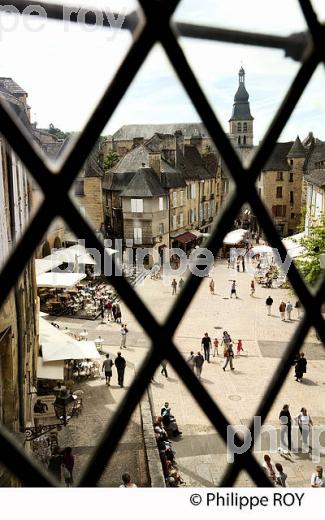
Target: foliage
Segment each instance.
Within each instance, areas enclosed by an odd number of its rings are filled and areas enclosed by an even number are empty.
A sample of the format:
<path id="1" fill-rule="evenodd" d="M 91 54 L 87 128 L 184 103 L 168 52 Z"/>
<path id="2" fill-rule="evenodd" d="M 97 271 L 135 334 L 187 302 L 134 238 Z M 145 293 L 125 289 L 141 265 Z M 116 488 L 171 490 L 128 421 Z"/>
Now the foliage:
<path id="1" fill-rule="evenodd" d="M 307 208 L 306 205 L 301 208 L 301 215 L 300 222 L 297 228 L 298 233 L 300 233 L 304 232 L 305 228 L 305 220 L 307 212 Z"/>
<path id="2" fill-rule="evenodd" d="M 53 135 L 59 139 L 65 139 L 70 136 L 70 132 L 64 132 L 60 129 L 55 127 L 51 122 L 47 131 L 52 135 Z"/>
<path id="3" fill-rule="evenodd" d="M 320 223 L 310 228 L 307 236 L 300 240 L 300 244 L 305 247 L 306 250 L 302 256 L 296 259 L 297 266 L 307 282 L 311 285 L 315 284 L 321 271 L 320 264 L 320 254 L 325 254 L 325 216 L 323 216 Z"/>
<path id="4" fill-rule="evenodd" d="M 119 160 L 119 158 L 118 154 L 114 151 L 110 151 L 104 158 L 104 169 L 107 170 L 113 167 L 115 163 Z"/>

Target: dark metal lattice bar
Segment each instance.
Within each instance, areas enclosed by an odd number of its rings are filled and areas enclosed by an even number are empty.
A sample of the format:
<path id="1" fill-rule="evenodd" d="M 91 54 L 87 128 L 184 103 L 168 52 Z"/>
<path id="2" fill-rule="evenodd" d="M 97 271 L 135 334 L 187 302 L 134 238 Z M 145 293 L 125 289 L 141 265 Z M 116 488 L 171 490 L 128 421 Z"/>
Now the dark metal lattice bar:
<path id="1" fill-rule="evenodd" d="M 236 184 L 237 191 L 221 214 L 207 245 L 215 253 L 220 246 L 223 238 L 231 226 L 232 220 L 244 202 L 248 202 L 257 214 L 261 224 L 271 244 L 279 249 L 281 256 L 285 256 L 285 249 L 263 204 L 258 197 L 254 184 L 259 171 L 269 157 L 278 138 L 318 63 L 324 59 L 324 27 L 320 25 L 308 0 L 299 0 L 313 39 L 309 52 L 274 120 L 250 168 L 244 169 L 230 144 L 203 93 L 177 42 L 177 37 L 187 30 L 187 36 L 198 37 L 222 41 L 226 37 L 234 43 L 243 43 L 284 48 L 300 56 L 308 38 L 298 41 L 294 35 L 276 42 L 277 37 L 232 31 L 223 34 L 217 29 L 186 25 L 177 23 L 170 27 L 170 18 L 179 1 L 175 0 L 148 1 L 142 0 L 141 4 L 147 18 L 144 27 L 137 26 L 142 14 L 134 12 L 127 16 L 123 27 L 137 34 L 131 49 L 84 130 L 61 167 L 58 175 L 54 176 L 30 144 L 28 136 L 15 117 L 0 105 L 1 130 L 12 147 L 20 157 L 43 190 L 45 197 L 44 203 L 15 249 L 0 275 L 0 306 L 2 305 L 45 230 L 55 216 L 60 213 L 74 232 L 87 240 L 87 245 L 95 247 L 105 254 L 103 247 L 68 197 L 67 193 L 105 124 L 114 111 L 152 47 L 157 41 L 162 43 L 173 66 L 222 156 Z M 202 279 L 190 278 L 164 325 L 159 325 L 142 302 L 124 279 L 112 276 L 111 282 L 152 339 L 153 345 L 145 362 L 107 429 L 81 480 L 80 485 L 95 485 L 102 473 L 155 369 L 163 357 L 170 361 L 223 439 L 229 424 L 223 414 L 191 372 L 172 341 L 172 337 Z M 287 348 L 279 376 L 267 390 L 258 413 L 264 420 L 274 399 L 281 388 L 290 367 L 290 355 L 299 349 L 312 324 L 324 340 L 323 324 L 320 307 L 324 294 L 325 282 L 314 296 L 305 285 L 296 269 L 292 267 L 289 272 L 289 278 L 306 311 L 304 318 Z M 30 464 L 7 433 L 0 427 L 0 441 L 11 447 L 11 457 L 7 459 L 1 451 L 0 457 L 10 470 L 18 474 L 26 485 L 51 485 L 52 481 Z M 223 485 L 231 485 L 244 467 L 257 484 L 270 485 L 250 450 L 237 458 L 223 480 Z M 49 17 L 59 19 L 60 6 L 43 3 Z M 55 195 L 60 193 L 63 204 L 59 211 L 54 206 Z M 17 1 L 9 4 L 23 7 L 28 3 Z M 85 22 L 93 23 L 90 16 Z"/>

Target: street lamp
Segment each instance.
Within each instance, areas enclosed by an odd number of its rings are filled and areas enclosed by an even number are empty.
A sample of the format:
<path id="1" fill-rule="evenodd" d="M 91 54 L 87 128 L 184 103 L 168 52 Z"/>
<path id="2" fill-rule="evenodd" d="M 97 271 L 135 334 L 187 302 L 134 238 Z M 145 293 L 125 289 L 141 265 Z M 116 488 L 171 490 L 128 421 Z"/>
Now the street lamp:
<path id="1" fill-rule="evenodd" d="M 26 441 L 31 441 L 43 435 L 48 433 L 53 430 L 57 429 L 59 431 L 61 430 L 62 426 L 66 426 L 72 417 L 77 414 L 77 396 L 72 395 L 66 390 L 62 390 L 55 400 L 53 404 L 56 416 L 59 422 L 55 424 L 49 424 L 32 426 L 25 428 Z"/>

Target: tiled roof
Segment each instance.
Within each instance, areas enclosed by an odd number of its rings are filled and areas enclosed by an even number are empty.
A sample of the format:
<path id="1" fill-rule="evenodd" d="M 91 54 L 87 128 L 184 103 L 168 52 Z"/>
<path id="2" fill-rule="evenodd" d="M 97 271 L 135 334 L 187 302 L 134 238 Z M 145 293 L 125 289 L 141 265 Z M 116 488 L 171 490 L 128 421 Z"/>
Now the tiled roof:
<path id="1" fill-rule="evenodd" d="M 166 194 L 165 190 L 161 186 L 160 181 L 156 173 L 150 168 L 140 168 L 135 174 L 130 182 L 126 188 L 122 192 L 120 197 L 139 197 L 143 198 L 148 197 L 157 197 L 162 196 Z"/>
<path id="2" fill-rule="evenodd" d="M 23 95 L 27 95 L 27 92 L 18 85 L 12 78 L 0 77 L 0 85 L 3 85 L 5 89 L 9 91 L 11 94 L 16 95 L 14 94 Z"/>
<path id="3" fill-rule="evenodd" d="M 205 179 L 214 178 L 215 174 L 206 168 L 203 160 L 201 156 L 196 147 L 189 145 L 184 145 L 184 154 L 183 158 L 179 153 L 178 158 L 177 167 L 181 172 L 186 180 L 201 180 Z"/>
<path id="4" fill-rule="evenodd" d="M 108 172 L 104 174 L 103 183 L 103 189 L 110 191 L 121 191 L 125 189 L 133 178 L 136 172 L 130 172 L 118 173 Z"/>
<path id="5" fill-rule="evenodd" d="M 293 141 L 283 143 L 276 143 L 275 147 L 265 166 L 261 169 L 264 171 L 275 170 L 275 171 L 280 170 L 289 170 L 290 168 L 287 161 L 287 157 L 289 152 L 293 145 Z"/>
<path id="6" fill-rule="evenodd" d="M 316 162 L 317 163 L 325 160 L 325 142 L 323 141 L 315 140 L 314 144 L 311 145 L 311 151 L 307 159 L 306 164 L 306 170 L 310 171 L 315 169 Z"/>
<path id="7" fill-rule="evenodd" d="M 309 183 L 310 183 L 322 188 L 325 188 L 325 169 L 316 169 L 312 171 L 312 172 L 305 176 L 305 180 Z"/>
<path id="8" fill-rule="evenodd" d="M 129 140 L 142 137 L 145 139 L 150 139 L 155 133 L 168 134 L 174 134 L 177 130 L 181 130 L 185 138 L 189 138 L 193 136 L 204 136 L 208 137 L 208 134 L 203 124 L 204 123 L 171 123 L 169 124 L 138 124 L 124 125 L 118 130 L 113 135 L 114 140 Z"/>
<path id="9" fill-rule="evenodd" d="M 301 158 L 306 157 L 307 153 L 307 151 L 304 147 L 299 137 L 298 135 L 295 141 L 288 154 L 288 157 L 297 158 Z"/>

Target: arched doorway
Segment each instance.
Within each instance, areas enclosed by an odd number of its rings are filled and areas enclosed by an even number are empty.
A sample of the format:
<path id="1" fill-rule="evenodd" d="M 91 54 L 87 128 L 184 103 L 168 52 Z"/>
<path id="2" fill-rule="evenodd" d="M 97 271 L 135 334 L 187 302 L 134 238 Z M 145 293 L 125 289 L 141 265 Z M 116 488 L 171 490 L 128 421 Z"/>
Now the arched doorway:
<path id="1" fill-rule="evenodd" d="M 59 249 L 63 246 L 62 245 L 61 241 L 59 237 L 56 237 L 54 241 L 54 247 L 55 249 Z"/>
<path id="2" fill-rule="evenodd" d="M 51 251 L 50 246 L 48 241 L 47 241 L 43 244 L 42 249 L 42 257 L 45 258 L 43 257 L 47 256 L 51 254 Z"/>

